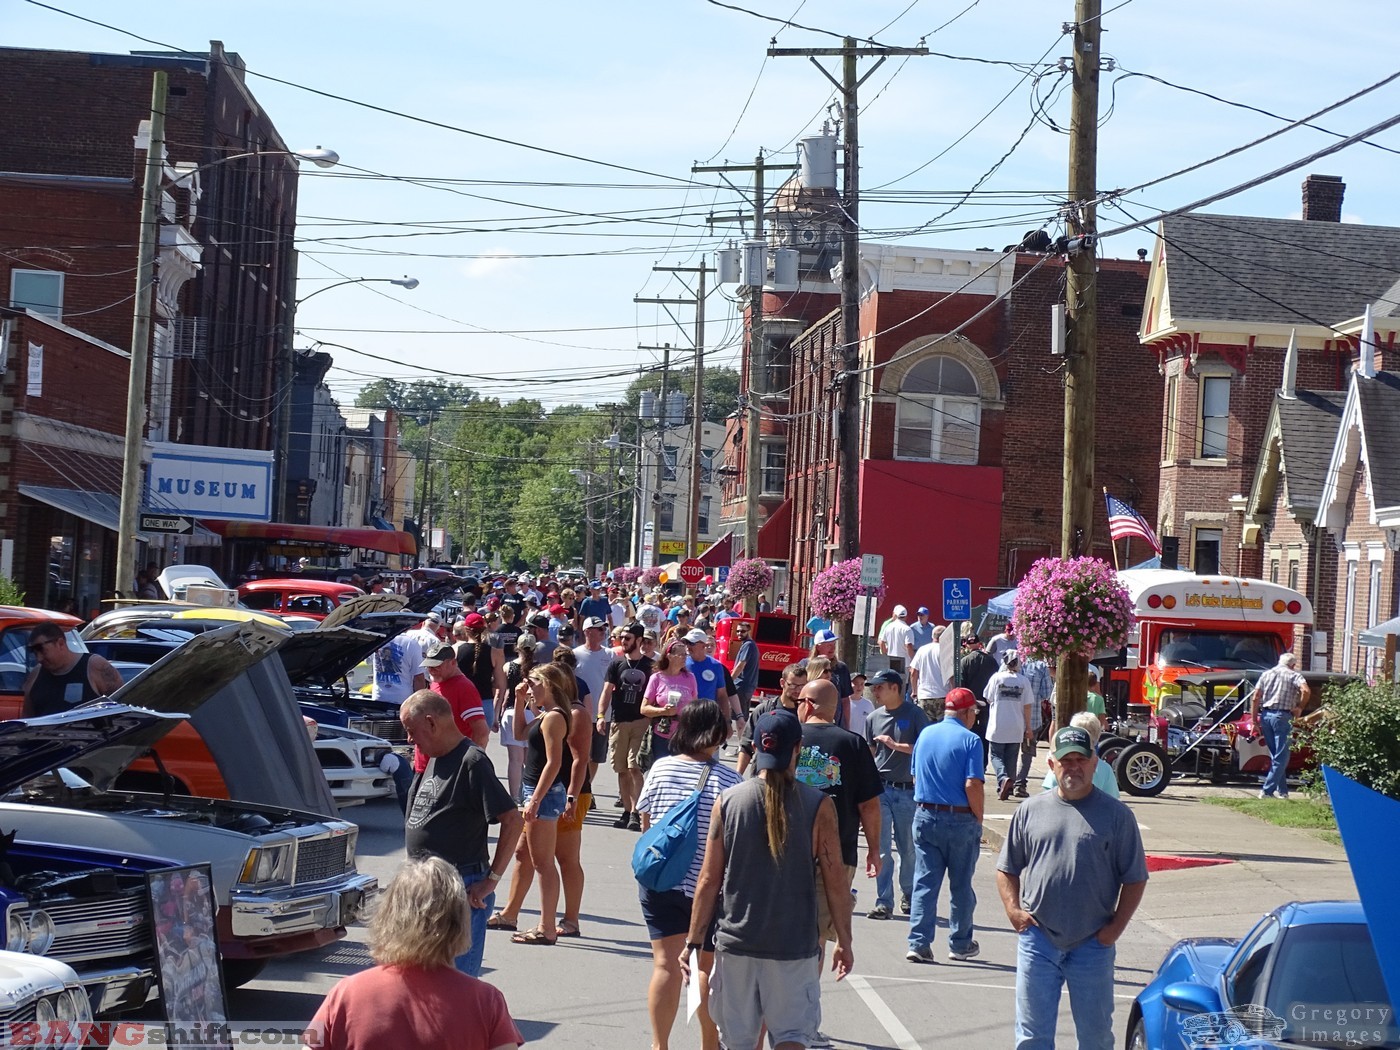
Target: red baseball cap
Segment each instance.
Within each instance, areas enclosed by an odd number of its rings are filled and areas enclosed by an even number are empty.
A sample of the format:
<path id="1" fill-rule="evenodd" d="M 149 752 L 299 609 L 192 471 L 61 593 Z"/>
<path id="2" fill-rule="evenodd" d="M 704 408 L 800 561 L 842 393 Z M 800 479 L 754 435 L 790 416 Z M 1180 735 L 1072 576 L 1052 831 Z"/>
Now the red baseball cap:
<path id="1" fill-rule="evenodd" d="M 944 705 L 946 711 L 962 711 L 976 706 L 976 699 L 971 690 L 963 687 L 957 687 L 947 692 Z"/>

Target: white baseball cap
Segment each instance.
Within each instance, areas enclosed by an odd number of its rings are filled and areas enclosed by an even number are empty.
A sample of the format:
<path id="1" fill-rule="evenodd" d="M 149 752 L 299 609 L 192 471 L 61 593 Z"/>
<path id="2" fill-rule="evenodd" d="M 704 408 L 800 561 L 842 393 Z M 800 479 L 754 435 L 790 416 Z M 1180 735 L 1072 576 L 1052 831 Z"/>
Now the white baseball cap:
<path id="1" fill-rule="evenodd" d="M 897 618 L 903 619 L 907 617 L 908 611 L 906 607 L 902 605 L 896 605 L 893 610 L 893 615 Z"/>

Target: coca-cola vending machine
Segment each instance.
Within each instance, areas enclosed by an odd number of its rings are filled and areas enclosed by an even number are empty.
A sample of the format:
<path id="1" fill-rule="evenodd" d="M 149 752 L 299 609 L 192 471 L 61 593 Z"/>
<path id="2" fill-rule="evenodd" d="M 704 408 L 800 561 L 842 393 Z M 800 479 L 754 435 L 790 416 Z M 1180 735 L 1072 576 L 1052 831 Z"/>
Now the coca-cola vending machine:
<path id="1" fill-rule="evenodd" d="M 797 636 L 797 622 L 795 617 L 784 613 L 760 613 L 754 618 L 736 617 L 719 620 L 716 626 L 715 657 L 732 672 L 739 645 L 734 631 L 739 623 L 748 623 L 759 651 L 759 677 L 755 697 L 781 694 L 781 675 L 787 665 L 806 659 L 808 651 L 793 644 Z"/>

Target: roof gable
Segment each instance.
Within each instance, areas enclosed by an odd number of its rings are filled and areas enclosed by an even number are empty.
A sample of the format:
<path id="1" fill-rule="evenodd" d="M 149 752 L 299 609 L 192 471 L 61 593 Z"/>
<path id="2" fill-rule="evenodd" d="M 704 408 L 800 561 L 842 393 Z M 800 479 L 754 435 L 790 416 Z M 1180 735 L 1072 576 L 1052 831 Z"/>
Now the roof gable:
<path id="1" fill-rule="evenodd" d="M 1351 479 L 1358 465 L 1365 467 L 1367 494 L 1375 522 L 1386 527 L 1400 523 L 1400 463 L 1394 454 L 1400 438 L 1400 374 L 1379 371 L 1374 377 L 1364 377 L 1352 372 L 1335 443 L 1331 454 L 1319 499 L 1317 520 L 1333 531 L 1339 531 L 1346 526 L 1346 508 Z"/>

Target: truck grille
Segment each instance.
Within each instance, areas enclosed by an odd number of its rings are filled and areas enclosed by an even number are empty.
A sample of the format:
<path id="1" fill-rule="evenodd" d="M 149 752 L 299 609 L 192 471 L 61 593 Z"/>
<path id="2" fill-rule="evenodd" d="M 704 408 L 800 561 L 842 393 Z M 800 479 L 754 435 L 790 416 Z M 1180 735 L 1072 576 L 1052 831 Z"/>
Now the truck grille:
<path id="1" fill-rule="evenodd" d="M 294 882 L 298 884 L 316 882 L 340 876 L 347 872 L 351 864 L 349 849 L 349 836 L 304 840 L 298 841 Z"/>
<path id="2" fill-rule="evenodd" d="M 55 926 L 55 938 L 46 955 L 82 969 L 79 963 L 110 958 L 142 955 L 152 947 L 152 939 L 147 902 L 137 891 L 126 895 L 47 903 L 40 908 L 22 911 L 27 923 L 35 911 L 43 910 Z"/>
<path id="3" fill-rule="evenodd" d="M 350 719 L 349 728 L 376 736 L 392 743 L 406 743 L 408 738 L 401 722 L 395 719 Z"/>
<path id="4" fill-rule="evenodd" d="M 16 1040 L 11 1027 L 34 1022 L 37 1017 L 37 998 L 26 1005 L 8 1013 L 0 1012 L 0 1046 L 10 1047 L 16 1045 Z"/>

